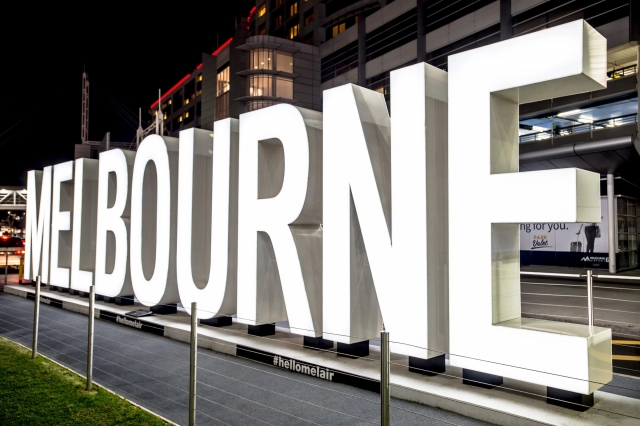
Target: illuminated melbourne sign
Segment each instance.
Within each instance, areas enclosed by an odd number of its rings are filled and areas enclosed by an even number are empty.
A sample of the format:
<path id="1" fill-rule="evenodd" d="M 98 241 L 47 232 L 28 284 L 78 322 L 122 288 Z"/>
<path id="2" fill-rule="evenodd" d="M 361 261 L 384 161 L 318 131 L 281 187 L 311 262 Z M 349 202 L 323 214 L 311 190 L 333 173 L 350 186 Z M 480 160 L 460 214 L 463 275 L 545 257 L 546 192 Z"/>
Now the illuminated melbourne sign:
<path id="1" fill-rule="evenodd" d="M 611 380 L 611 335 L 609 330 L 521 318 L 519 279 L 519 223 L 600 222 L 599 175 L 577 169 L 518 173 L 518 104 L 606 87 L 606 40 L 583 21 L 578 21 L 451 56 L 448 73 L 422 63 L 391 72 L 391 117 L 382 94 L 350 84 L 324 91 L 324 114 L 282 104 L 214 123 L 214 139 L 207 130 L 189 129 L 176 138 L 154 135 L 144 139 L 137 152 L 111 150 L 100 154 L 100 160 L 81 159 L 28 173 L 27 239 L 24 277 L 42 276 L 43 282 L 85 291 L 95 282 L 97 294 L 113 297 L 133 294 L 146 306 L 180 302 L 187 309 L 197 300 L 200 319 L 237 314 L 237 320 L 253 326 L 287 320 L 293 333 L 351 344 L 377 337 L 383 326 L 391 333 L 393 352 L 425 359 L 449 352 L 451 365 L 587 394 Z M 562 45 L 564 54 L 549 61 L 540 61 L 552 46 Z M 474 250 L 470 257 L 468 227 L 474 221 Z M 529 202 L 543 197 L 547 203 Z"/>

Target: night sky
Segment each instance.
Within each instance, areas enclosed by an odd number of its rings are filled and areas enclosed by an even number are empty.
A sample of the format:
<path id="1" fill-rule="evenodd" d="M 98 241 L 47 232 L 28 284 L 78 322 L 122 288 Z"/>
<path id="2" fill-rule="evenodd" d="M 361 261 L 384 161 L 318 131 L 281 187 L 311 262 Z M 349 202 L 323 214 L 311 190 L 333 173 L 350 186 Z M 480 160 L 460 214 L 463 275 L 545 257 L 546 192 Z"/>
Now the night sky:
<path id="1" fill-rule="evenodd" d="M 141 106 L 143 121 L 151 119 L 147 109 L 157 97 L 158 88 L 167 91 L 201 62 L 201 53 L 209 53 L 233 35 L 236 20 L 248 16 L 255 0 L 235 0 L 231 2 L 214 1 L 200 2 L 144 3 L 144 7 L 133 2 L 115 6 L 111 3 L 85 3 L 88 10 L 76 9 L 57 3 L 41 7 L 31 3 L 29 7 L 37 10 L 16 10 L 3 12 L 3 23 L 0 27 L 0 70 L 4 81 L 0 112 L 0 186 L 26 186 L 26 171 L 73 159 L 74 145 L 80 143 L 82 74 L 84 65 L 91 81 L 89 138 L 99 142 L 107 131 L 111 131 L 113 141 L 133 141 L 137 123 L 129 124 L 115 111 L 129 110 L 129 116 L 136 117 Z"/>

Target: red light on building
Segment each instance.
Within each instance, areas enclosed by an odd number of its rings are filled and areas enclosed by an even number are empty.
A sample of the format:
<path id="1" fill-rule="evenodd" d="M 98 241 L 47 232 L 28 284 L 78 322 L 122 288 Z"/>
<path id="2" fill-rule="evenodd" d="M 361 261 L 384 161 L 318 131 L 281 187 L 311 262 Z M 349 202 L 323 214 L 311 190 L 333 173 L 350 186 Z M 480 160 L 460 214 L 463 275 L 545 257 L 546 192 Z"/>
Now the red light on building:
<path id="1" fill-rule="evenodd" d="M 203 64 L 202 62 L 201 64 L 200 64 L 195 68 L 198 70 L 200 70 L 202 68 Z"/>
<path id="2" fill-rule="evenodd" d="M 230 45 L 231 41 L 232 43 L 233 38 L 231 38 L 228 40 L 215 51 L 212 54 L 212 56 L 216 56 L 225 48 Z"/>
<path id="3" fill-rule="evenodd" d="M 152 110 L 158 105 L 159 101 L 162 101 L 170 94 L 176 89 L 182 85 L 191 75 L 192 74 L 188 74 L 170 89 L 163 95 L 161 96 L 160 100 L 156 100 L 151 106 L 150 109 L 153 109 Z"/>

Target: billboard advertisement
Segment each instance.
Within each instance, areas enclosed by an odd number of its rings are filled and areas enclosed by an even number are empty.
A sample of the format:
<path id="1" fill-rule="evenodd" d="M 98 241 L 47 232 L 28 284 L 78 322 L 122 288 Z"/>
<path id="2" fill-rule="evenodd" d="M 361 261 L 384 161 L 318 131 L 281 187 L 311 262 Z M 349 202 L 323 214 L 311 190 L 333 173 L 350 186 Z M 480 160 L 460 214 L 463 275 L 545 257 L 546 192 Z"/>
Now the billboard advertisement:
<path id="1" fill-rule="evenodd" d="M 537 265 L 575 267 L 601 269 L 608 269 L 609 265 L 608 234 L 608 223 L 607 200 L 603 197 L 601 201 L 601 223 L 529 223 L 520 225 L 520 252 L 522 265 Z"/>

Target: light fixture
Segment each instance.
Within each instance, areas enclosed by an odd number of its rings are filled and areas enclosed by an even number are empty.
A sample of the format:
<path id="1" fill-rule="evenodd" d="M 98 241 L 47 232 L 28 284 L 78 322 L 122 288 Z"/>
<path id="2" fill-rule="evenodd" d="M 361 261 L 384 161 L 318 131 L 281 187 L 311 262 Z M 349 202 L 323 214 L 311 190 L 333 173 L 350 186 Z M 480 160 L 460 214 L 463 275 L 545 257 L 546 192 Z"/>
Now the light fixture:
<path id="1" fill-rule="evenodd" d="M 580 114 L 581 113 L 584 111 L 580 109 L 575 109 L 577 110 L 572 110 L 564 112 L 557 114 L 558 117 L 562 117 Z"/>

